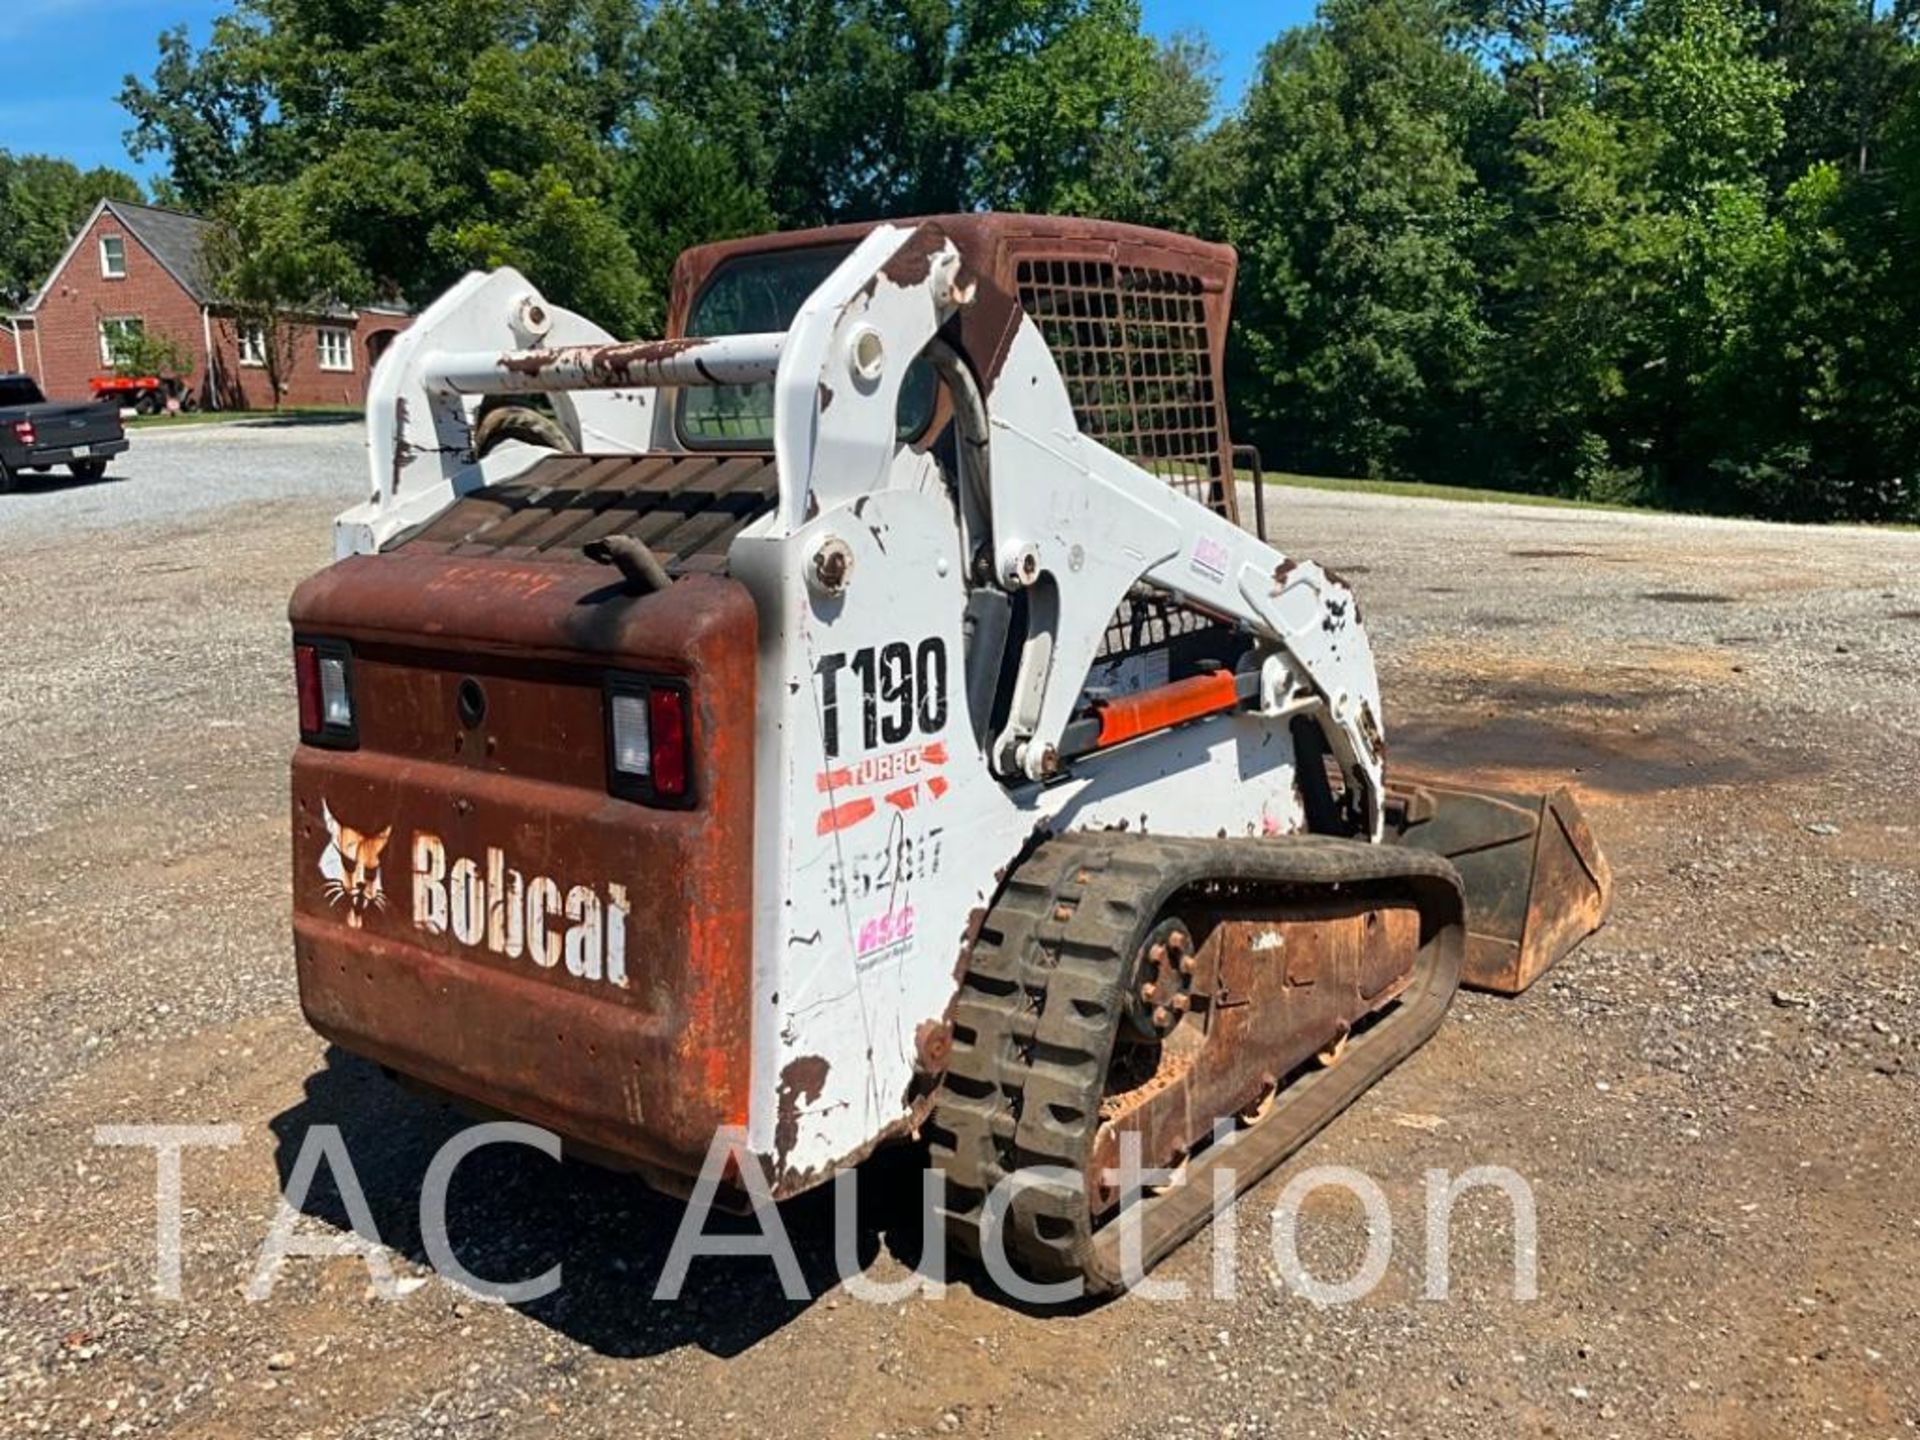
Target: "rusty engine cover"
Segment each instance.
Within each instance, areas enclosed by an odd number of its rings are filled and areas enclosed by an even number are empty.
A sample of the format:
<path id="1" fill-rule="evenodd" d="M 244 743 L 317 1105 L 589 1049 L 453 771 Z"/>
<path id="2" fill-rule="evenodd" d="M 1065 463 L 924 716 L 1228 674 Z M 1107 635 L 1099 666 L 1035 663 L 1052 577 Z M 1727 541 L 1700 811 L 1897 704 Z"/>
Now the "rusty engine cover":
<path id="1" fill-rule="evenodd" d="M 343 638 L 351 647 L 358 748 L 299 747 L 292 764 L 294 932 L 301 1000 L 310 1024 L 336 1043 L 462 1102 L 540 1123 L 595 1152 L 662 1178 L 694 1175 L 717 1127 L 746 1123 L 750 1072 L 753 734 L 757 616 L 746 589 L 724 576 L 693 574 L 654 595 L 629 594 L 606 569 L 574 559 L 495 552 L 468 557 L 405 548 L 339 562 L 301 585 L 290 607 L 296 637 Z M 604 676 L 610 671 L 647 673 L 687 684 L 692 806 L 659 809 L 608 793 Z M 474 685 L 485 705 L 473 720 Z"/>

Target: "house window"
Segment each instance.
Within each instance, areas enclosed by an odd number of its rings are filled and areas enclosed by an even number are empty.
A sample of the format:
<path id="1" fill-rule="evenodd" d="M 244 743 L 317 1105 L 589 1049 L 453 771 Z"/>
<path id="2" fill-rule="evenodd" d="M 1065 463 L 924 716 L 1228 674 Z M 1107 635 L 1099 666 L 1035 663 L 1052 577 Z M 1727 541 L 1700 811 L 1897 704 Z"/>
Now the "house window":
<path id="1" fill-rule="evenodd" d="M 266 339 L 264 327 L 257 323 L 241 323 L 236 328 L 236 340 L 239 362 L 242 366 L 264 367 L 266 363 Z"/>
<path id="2" fill-rule="evenodd" d="M 113 317 L 101 319 L 99 328 L 101 363 L 109 367 L 116 366 L 136 348 L 144 333 L 144 321 L 138 317 Z"/>
<path id="3" fill-rule="evenodd" d="M 318 331 L 318 361 L 320 369 L 327 371 L 351 371 L 353 367 L 351 332 L 344 329 L 323 328 Z"/>
<path id="4" fill-rule="evenodd" d="M 117 235 L 102 235 L 99 240 L 101 271 L 103 278 L 122 279 L 127 275 L 124 237 Z"/>

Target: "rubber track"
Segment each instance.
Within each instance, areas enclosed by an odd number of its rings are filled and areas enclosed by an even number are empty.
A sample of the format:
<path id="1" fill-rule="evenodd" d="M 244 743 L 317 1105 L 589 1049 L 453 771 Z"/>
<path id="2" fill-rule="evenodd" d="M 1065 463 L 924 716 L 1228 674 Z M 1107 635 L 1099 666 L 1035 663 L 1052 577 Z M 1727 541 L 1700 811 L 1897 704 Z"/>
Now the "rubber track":
<path id="1" fill-rule="evenodd" d="M 1425 853 L 1321 836 L 1214 840 L 1084 832 L 1048 838 L 1016 869 L 986 918 L 953 1012 L 954 1042 L 948 1070 L 927 1128 L 934 1163 L 946 1176 L 945 1224 L 955 1248 L 979 1257 L 988 1238 L 987 1196 L 1011 1174 L 1044 1166 L 1083 1175 L 1099 1126 L 1099 1108 L 1134 955 L 1168 899 L 1195 882 L 1222 881 L 1273 889 L 1281 899 L 1355 887 L 1420 907 L 1423 939 L 1414 981 L 1398 1009 L 1356 1037 L 1341 1065 L 1297 1080 L 1283 1090 L 1276 1110 L 1229 1145 L 1197 1155 L 1184 1183 L 1144 1202 L 1139 1216 L 1144 1266 L 1150 1267 L 1212 1218 L 1212 1185 L 1202 1160 L 1233 1161 L 1237 1194 L 1268 1172 L 1436 1029 L 1457 986 L 1464 940 L 1462 891 L 1451 863 Z M 1124 1285 L 1111 1226 L 1095 1232 L 1081 1184 L 1027 1177 L 1012 1193 L 1001 1228 L 1013 1269 L 1038 1282 L 1081 1281 L 1089 1294 L 1111 1293 Z"/>

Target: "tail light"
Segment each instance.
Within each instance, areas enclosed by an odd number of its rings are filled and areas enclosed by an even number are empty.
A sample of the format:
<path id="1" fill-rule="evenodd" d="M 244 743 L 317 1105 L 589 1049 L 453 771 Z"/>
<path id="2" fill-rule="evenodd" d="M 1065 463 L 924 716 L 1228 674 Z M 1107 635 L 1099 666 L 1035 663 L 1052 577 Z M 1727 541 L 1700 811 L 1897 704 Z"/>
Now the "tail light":
<path id="1" fill-rule="evenodd" d="M 353 701 L 351 648 L 343 641 L 311 638 L 296 639 L 295 662 L 301 737 L 307 743 L 334 748 L 356 748 L 358 740 Z"/>
<path id="2" fill-rule="evenodd" d="M 13 422 L 12 427 L 17 439 L 21 445 L 31 448 L 37 444 L 37 432 L 33 421 L 24 419 Z"/>
<path id="3" fill-rule="evenodd" d="M 606 681 L 608 786 L 611 793 L 661 807 L 686 809 L 694 803 L 691 769 L 690 695 L 684 682 L 617 674 Z"/>

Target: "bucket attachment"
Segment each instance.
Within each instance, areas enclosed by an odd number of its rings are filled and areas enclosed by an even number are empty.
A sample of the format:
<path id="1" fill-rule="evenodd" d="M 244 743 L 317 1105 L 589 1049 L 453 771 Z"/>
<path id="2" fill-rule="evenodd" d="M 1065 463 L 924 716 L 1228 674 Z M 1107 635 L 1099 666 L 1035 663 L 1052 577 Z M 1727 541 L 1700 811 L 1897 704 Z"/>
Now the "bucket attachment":
<path id="1" fill-rule="evenodd" d="M 1390 783 L 1387 814 L 1388 839 L 1447 857 L 1458 870 L 1466 890 L 1468 939 L 1461 983 L 1470 987 L 1509 995 L 1521 992 L 1606 920 L 1612 897 L 1612 875 L 1570 790 L 1561 787 L 1543 796 L 1476 790 L 1401 776 Z"/>

